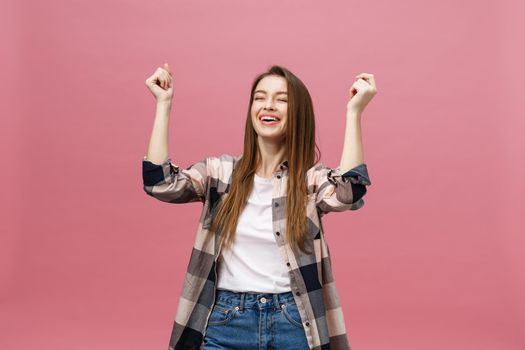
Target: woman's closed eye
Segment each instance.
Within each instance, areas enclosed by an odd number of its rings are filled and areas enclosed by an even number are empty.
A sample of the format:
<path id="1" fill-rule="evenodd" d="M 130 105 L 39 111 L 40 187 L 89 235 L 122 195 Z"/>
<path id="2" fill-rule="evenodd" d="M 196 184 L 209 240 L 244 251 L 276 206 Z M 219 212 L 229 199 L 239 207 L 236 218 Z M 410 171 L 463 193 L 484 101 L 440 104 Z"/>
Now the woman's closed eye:
<path id="1" fill-rule="evenodd" d="M 285 99 L 280 99 L 277 101 L 286 102 L 288 101 Z M 256 97 L 255 100 L 259 100 L 264 99 L 260 97 Z"/>

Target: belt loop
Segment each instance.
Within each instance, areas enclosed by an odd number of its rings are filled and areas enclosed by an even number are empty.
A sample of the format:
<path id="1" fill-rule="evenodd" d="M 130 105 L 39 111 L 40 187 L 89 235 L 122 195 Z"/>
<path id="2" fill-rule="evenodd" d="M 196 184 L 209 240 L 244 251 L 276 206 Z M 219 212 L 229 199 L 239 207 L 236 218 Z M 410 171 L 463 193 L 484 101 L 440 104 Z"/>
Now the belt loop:
<path id="1" fill-rule="evenodd" d="M 242 312 L 244 308 L 245 292 L 241 292 L 241 298 L 240 307 L 240 311 Z"/>
<path id="2" fill-rule="evenodd" d="M 280 308 L 279 299 L 279 294 L 275 293 L 273 295 L 273 300 L 274 310 Z"/>

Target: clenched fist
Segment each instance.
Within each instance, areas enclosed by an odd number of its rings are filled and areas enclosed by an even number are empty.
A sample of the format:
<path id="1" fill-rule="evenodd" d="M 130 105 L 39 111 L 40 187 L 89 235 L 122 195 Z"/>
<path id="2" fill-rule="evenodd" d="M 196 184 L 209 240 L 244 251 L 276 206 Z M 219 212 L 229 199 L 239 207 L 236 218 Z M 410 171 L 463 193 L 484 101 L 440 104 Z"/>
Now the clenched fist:
<path id="1" fill-rule="evenodd" d="M 164 63 L 163 67 L 158 67 L 152 75 L 146 79 L 145 83 L 148 88 L 154 96 L 157 102 L 171 102 L 173 95 L 173 81 L 172 74 L 167 63 Z"/>
<path id="2" fill-rule="evenodd" d="M 358 114 L 361 114 L 370 101 L 377 93 L 377 89 L 374 75 L 367 73 L 362 73 L 356 76 L 357 80 L 352 84 L 350 91 L 350 99 L 347 105 L 347 112 Z"/>

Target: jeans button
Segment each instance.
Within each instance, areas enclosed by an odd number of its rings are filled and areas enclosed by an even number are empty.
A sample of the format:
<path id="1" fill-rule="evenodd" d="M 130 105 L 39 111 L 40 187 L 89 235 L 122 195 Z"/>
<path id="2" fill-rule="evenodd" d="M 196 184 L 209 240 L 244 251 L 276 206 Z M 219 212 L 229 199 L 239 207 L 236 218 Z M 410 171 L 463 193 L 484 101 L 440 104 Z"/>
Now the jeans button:
<path id="1" fill-rule="evenodd" d="M 267 303 L 265 302 L 267 301 L 265 297 L 263 297 L 259 300 L 263 303 Z"/>

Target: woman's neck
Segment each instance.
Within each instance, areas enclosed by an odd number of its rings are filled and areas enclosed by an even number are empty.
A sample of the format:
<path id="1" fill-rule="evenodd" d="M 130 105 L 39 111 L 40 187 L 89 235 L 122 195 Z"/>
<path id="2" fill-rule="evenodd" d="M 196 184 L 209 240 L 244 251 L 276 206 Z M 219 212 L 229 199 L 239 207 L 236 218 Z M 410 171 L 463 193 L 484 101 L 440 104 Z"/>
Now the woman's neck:
<path id="1" fill-rule="evenodd" d="M 256 175 L 263 177 L 268 178 L 272 177 L 277 168 L 286 158 L 286 150 L 283 144 L 270 143 L 266 142 L 259 142 L 260 161 L 256 170 Z"/>

